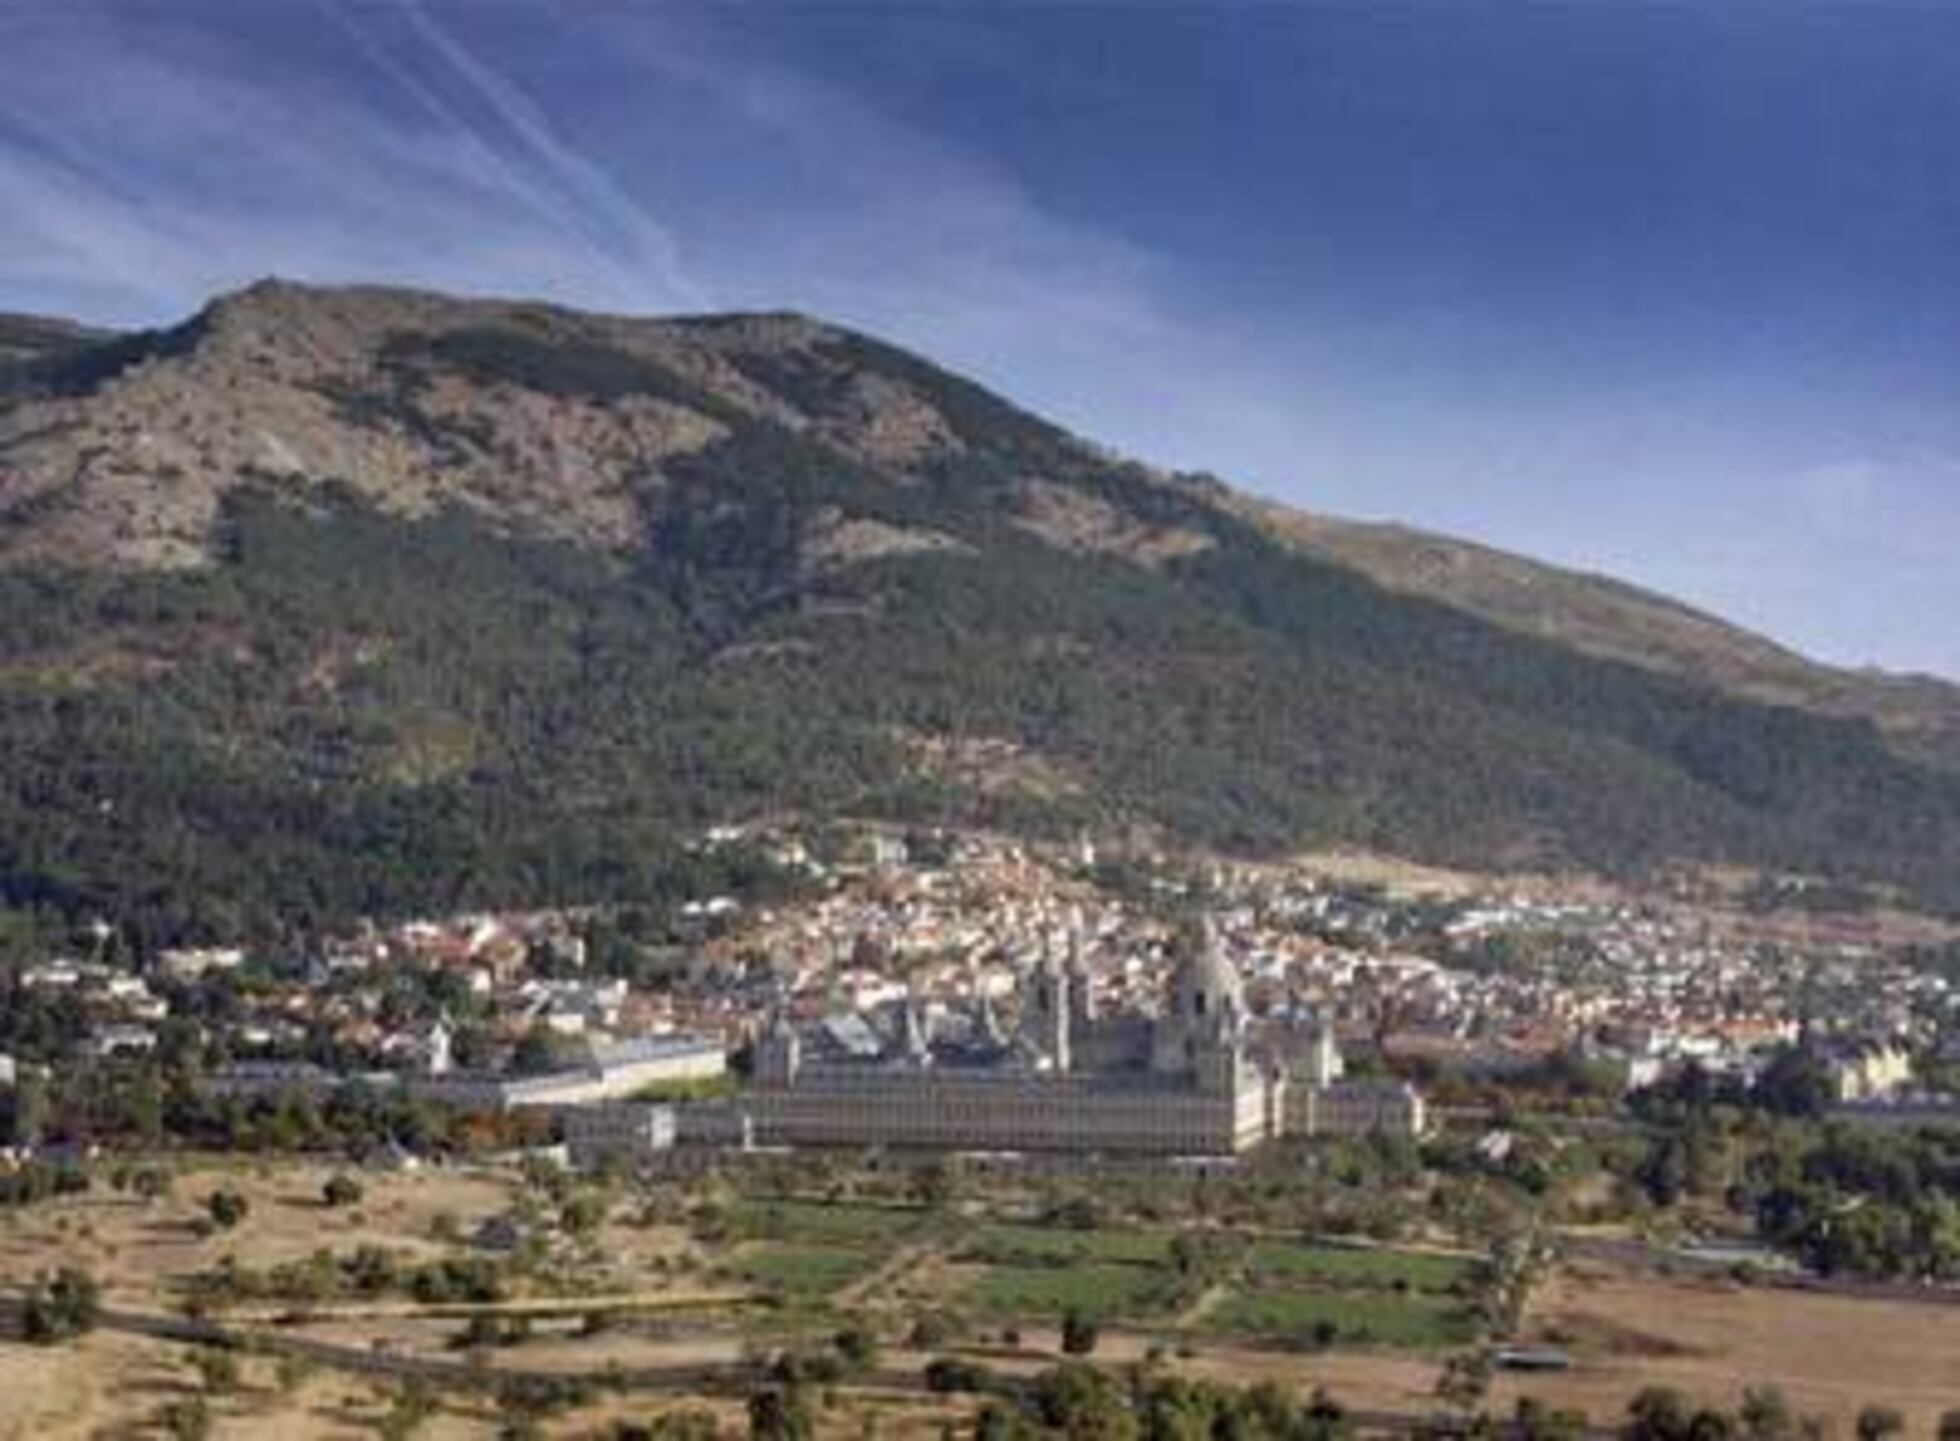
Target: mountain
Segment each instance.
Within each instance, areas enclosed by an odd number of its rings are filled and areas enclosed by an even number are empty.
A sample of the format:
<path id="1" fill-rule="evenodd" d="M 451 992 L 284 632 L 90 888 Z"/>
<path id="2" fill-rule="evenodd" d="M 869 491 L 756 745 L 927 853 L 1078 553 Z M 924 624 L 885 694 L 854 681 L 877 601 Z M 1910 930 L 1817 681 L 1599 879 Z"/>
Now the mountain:
<path id="1" fill-rule="evenodd" d="M 0 367 L 13 362 L 41 359 L 74 351 L 111 338 L 109 333 L 82 326 L 66 320 L 0 313 Z"/>
<path id="2" fill-rule="evenodd" d="M 1579 573 L 1482 546 L 1393 524 L 1362 523 L 1309 514 L 1220 488 L 1219 501 L 1307 552 L 1359 571 L 1388 588 L 1445 602 L 1501 625 L 1599 657 L 1617 659 L 1714 686 L 1730 695 L 1875 722 L 1898 749 L 1948 767 L 1960 767 L 1960 686 L 1933 677 L 1823 666 L 1763 637 L 1663 596 L 1603 576 Z"/>
<path id="3" fill-rule="evenodd" d="M 325 290 L 269 282 L 217 301 L 176 329 L 103 337 L 35 329 L 0 376 L 0 907 L 65 917 L 111 912 L 156 937 L 259 930 L 440 905 L 644 897 L 679 835 L 713 818 L 838 812 L 1048 830 L 1124 829 L 1253 853 L 1339 840 L 1456 866 L 1578 865 L 1620 872 L 1694 859 L 1800 870 L 1960 902 L 1960 790 L 1952 689 L 1833 673 L 1661 598 L 1450 541 L 1311 517 L 1113 457 L 928 362 L 865 336 L 793 314 L 638 320 L 374 288 Z"/>

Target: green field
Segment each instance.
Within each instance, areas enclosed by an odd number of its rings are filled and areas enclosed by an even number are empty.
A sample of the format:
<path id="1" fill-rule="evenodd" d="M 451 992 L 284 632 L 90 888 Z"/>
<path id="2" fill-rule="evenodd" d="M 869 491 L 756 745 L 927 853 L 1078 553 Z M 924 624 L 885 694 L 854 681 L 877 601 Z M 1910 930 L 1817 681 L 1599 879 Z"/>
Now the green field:
<path id="1" fill-rule="evenodd" d="M 983 1225 L 956 1250 L 960 1259 L 1010 1267 L 1064 1266 L 1085 1263 L 1124 1264 L 1151 1266 L 1169 1262 L 1170 1232 L 1109 1229 L 1082 1230 L 1032 1224 L 1006 1222 Z"/>
<path id="2" fill-rule="evenodd" d="M 1212 1333 L 1262 1336 L 1309 1342 L 1318 1323 L 1332 1323 L 1334 1344 L 1441 1349 L 1473 1341 L 1476 1329 L 1469 1313 L 1453 1302 L 1433 1295 L 1374 1292 L 1323 1292 L 1271 1289 L 1236 1289 L 1204 1317 L 1201 1328 Z"/>
<path id="3" fill-rule="evenodd" d="M 1073 1228 L 1012 1221 L 971 1222 L 918 1208 L 800 1200 L 746 1200 L 727 1212 L 727 1232 L 737 1243 L 724 1268 L 726 1274 L 797 1303 L 822 1302 L 877 1267 L 905 1243 L 933 1243 L 958 1262 L 976 1268 L 958 1299 L 980 1316 L 1053 1318 L 1073 1309 L 1110 1322 L 1162 1323 L 1190 1301 L 1203 1282 L 1181 1276 L 1173 1262 L 1174 1231 L 1160 1228 Z M 1473 1258 L 1205 1233 L 1227 1251 L 1224 1274 L 1239 1278 L 1199 1324 L 1206 1332 L 1256 1336 L 1297 1344 L 1324 1342 L 1345 1345 L 1441 1349 L 1473 1339 L 1474 1321 L 1455 1295 L 1478 1265 Z"/>
<path id="4" fill-rule="evenodd" d="M 878 1258 L 862 1250 L 839 1247 L 766 1242 L 744 1244 L 727 1265 L 728 1273 L 753 1285 L 775 1289 L 794 1299 L 817 1299 L 830 1294 L 867 1273 L 877 1264 Z"/>
<path id="5" fill-rule="evenodd" d="M 833 1204 L 810 1201 L 768 1201 L 744 1201 L 731 1208 L 729 1215 L 731 1233 L 742 1238 L 800 1244 L 888 1249 L 917 1233 L 931 1214 L 920 1209 L 857 1204 Z"/>
<path id="6" fill-rule="evenodd" d="M 1068 1265 L 1003 1265 L 987 1267 L 966 1292 L 965 1300 L 980 1312 L 992 1315 L 1059 1315 L 1072 1308 L 1107 1320 L 1160 1317 L 1177 1306 L 1181 1293 L 1169 1269 L 1129 1264 L 1087 1262 Z"/>
<path id="7" fill-rule="evenodd" d="M 1340 1289 L 1397 1289 L 1447 1295 L 1469 1281 L 1479 1262 L 1471 1258 L 1424 1253 L 1263 1241 L 1254 1245 L 1248 1257 L 1248 1270 L 1253 1279 L 1283 1282 L 1309 1282 Z"/>

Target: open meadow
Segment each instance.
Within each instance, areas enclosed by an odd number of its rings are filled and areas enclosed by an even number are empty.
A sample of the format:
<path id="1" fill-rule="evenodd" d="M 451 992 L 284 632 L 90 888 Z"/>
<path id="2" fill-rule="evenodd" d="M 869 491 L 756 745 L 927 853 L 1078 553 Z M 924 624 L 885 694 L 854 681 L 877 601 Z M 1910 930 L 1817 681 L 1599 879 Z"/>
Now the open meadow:
<path id="1" fill-rule="evenodd" d="M 964 1353 L 1007 1375 L 1030 1375 L 1058 1359 L 1060 1319 L 1074 1311 L 1101 1329 L 1100 1357 L 1175 1364 L 1213 1375 L 1272 1375 L 1293 1385 L 1340 1380 L 1359 1404 L 1405 1404 L 1426 1390 L 1461 1321 L 1472 1261 L 1209 1232 L 1200 1246 L 1170 1226 L 1065 1225 L 987 1207 L 935 1208 L 868 1198 L 829 1200 L 754 1193 L 721 1181 L 646 1187 L 506 1169 L 355 1170 L 327 1164 L 192 1157 L 157 1164 L 146 1186 L 98 1172 L 89 1189 L 0 1214 L 0 1280 L 17 1294 L 54 1267 L 79 1266 L 99 1281 L 110 1322 L 78 1342 L 47 1348 L 0 1342 L 0 1377 L 12 1382 L 8 1425 L 20 1436 L 92 1435 L 105 1428 L 156 1422 L 171 1403 L 205 1402 L 220 1436 L 277 1428 L 288 1437 L 359 1434 L 386 1415 L 397 1381 L 359 1373 L 366 1357 L 440 1374 L 530 1375 L 596 1382 L 639 1375 L 635 1388 L 583 1395 L 564 1419 L 678 1400 L 666 1376 L 735 1371 L 750 1358 L 786 1347 L 827 1347 L 840 1328 L 858 1324 L 880 1337 L 887 1371 L 915 1377 L 934 1354 Z M 237 1377 L 209 1390 L 190 1345 L 129 1334 L 127 1317 L 179 1320 L 204 1317 L 264 1343 L 329 1347 L 302 1375 L 278 1375 L 276 1356 L 250 1356 Z M 470 1434 L 489 1402 L 450 1395 L 418 1435 Z M 328 1182 L 348 1177 L 358 1194 L 330 1205 Z M 213 1197 L 233 1197 L 235 1213 L 218 1220 Z M 887 1397 L 888 1424 L 903 1425 L 904 1406 Z"/>
<path id="2" fill-rule="evenodd" d="M 289 1439 L 370 1434 L 399 1401 L 399 1379 L 363 1373 L 369 1356 L 434 1377 L 553 1377 L 576 1386 L 547 1435 L 589 1434 L 600 1422 L 694 1402 L 740 1408 L 720 1386 L 761 1355 L 823 1351 L 851 1327 L 877 1339 L 879 1375 L 850 1382 L 825 1434 L 876 1410 L 886 1431 L 934 1433 L 954 1403 L 923 1396 L 916 1379 L 934 1355 L 961 1355 L 1007 1377 L 1031 1376 L 1060 1358 L 1062 1318 L 1072 1313 L 1097 1328 L 1096 1361 L 1151 1364 L 1239 1385 L 1270 1379 L 1296 1391 L 1323 1384 L 1348 1406 L 1415 1416 L 1431 1411 L 1444 1361 L 1476 1343 L 1484 1261 L 1472 1255 L 1324 1242 L 1210 1226 L 1072 1224 L 993 1201 L 935 1208 L 877 1197 L 781 1197 L 729 1178 L 645 1186 L 508 1169 L 351 1172 L 359 1197 L 327 1203 L 331 1165 L 192 1159 L 172 1165 L 157 1195 L 105 1183 L 0 1214 L 0 1279 L 17 1293 L 54 1265 L 82 1266 L 101 1281 L 104 1305 L 128 1316 L 209 1316 L 262 1343 L 325 1347 L 307 1366 L 281 1368 L 277 1355 L 242 1354 L 239 1374 L 213 1390 L 192 1345 L 133 1334 L 119 1321 L 62 1347 L 0 1342 L 1 1438 L 91 1436 L 156 1422 L 171 1404 L 206 1401 L 220 1436 L 278 1433 Z M 1896 1405 L 1923 1435 L 1960 1395 L 1960 1307 L 1671 1278 L 1589 1263 L 1563 1268 L 1539 1286 L 1526 1313 L 1526 1338 L 1570 1351 L 1569 1373 L 1497 1378 L 1492 1400 L 1502 1410 L 1526 1393 L 1613 1425 L 1639 1387 L 1660 1383 L 1732 1409 L 1748 1384 L 1776 1383 L 1799 1410 L 1829 1416 L 1843 1433 L 1864 1404 Z M 447 1391 L 418 1436 L 487 1435 L 498 1422 L 489 1394 Z M 229 1225 L 214 1221 L 210 1197 L 223 1191 L 244 1202 Z"/>
<path id="3" fill-rule="evenodd" d="M 1943 1412 L 1960 1405 L 1960 1303 L 1855 1297 L 1794 1289 L 1745 1286 L 1724 1278 L 1669 1277 L 1584 1263 L 1567 1268 L 1540 1287 L 1527 1314 L 1527 1337 L 1568 1349 L 1574 1365 L 1566 1374 L 1499 1378 L 1494 1395 L 1506 1406 L 1520 1393 L 1587 1410 L 1597 1423 L 1621 1419 L 1628 1399 L 1644 1385 L 1673 1386 L 1698 1403 L 1735 1408 L 1747 1386 L 1774 1383 L 1797 1411 L 1821 1415 L 1847 1436 L 1860 1409 L 1872 1403 L 1897 1408 L 1907 1420 L 1909 1435 L 1931 1437 Z"/>

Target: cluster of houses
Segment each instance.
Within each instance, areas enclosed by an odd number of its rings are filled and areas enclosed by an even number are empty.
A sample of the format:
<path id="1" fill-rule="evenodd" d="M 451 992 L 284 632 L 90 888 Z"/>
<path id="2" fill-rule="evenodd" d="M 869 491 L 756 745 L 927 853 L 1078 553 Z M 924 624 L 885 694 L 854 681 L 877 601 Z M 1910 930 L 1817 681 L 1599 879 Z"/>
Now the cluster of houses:
<path id="1" fill-rule="evenodd" d="M 942 834 L 923 847 L 896 832 L 868 830 L 848 854 L 820 861 L 795 831 L 711 831 L 702 845 L 755 847 L 801 881 L 791 902 L 705 894 L 674 907 L 658 986 L 636 985 L 588 955 L 589 912 L 560 910 L 460 917 L 367 928 L 290 957 L 213 948 L 166 950 L 138 969 L 101 959 L 53 959 L 19 972 L 22 992 L 73 998 L 83 1057 L 107 1061 L 156 1049 L 177 996 L 249 970 L 220 1023 L 200 1014 L 199 1036 L 224 1026 L 213 1089 L 239 1096 L 362 1085 L 465 1108 L 546 1108 L 585 1152 L 687 1145 L 833 1144 L 1231 1154 L 1279 1136 L 1421 1131 L 1422 1097 L 1398 1082 L 1345 1075 L 1344 1053 L 1498 1073 L 1569 1051 L 1619 1062 L 1631 1087 L 1690 1063 L 1745 1074 L 1775 1045 L 1803 1037 L 1824 1058 L 1846 1107 L 1916 1104 L 1912 1056 L 1960 1033 L 1960 994 L 1860 934 L 1767 935 L 1707 905 L 1544 893 L 1443 897 L 1326 881 L 1295 865 L 1132 865 L 1113 878 L 1088 847 L 1043 850 L 1001 837 Z M 729 1055 L 752 1055 L 755 1075 L 737 1092 L 664 1109 L 676 1088 L 730 1089 Z M 1207 917 L 1201 954 L 1170 917 Z"/>

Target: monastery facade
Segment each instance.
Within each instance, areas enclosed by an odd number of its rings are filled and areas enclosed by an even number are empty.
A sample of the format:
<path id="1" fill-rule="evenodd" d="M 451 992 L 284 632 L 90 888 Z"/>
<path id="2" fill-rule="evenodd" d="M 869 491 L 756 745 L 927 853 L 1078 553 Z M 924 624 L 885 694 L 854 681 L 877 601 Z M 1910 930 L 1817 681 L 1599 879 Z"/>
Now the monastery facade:
<path id="1" fill-rule="evenodd" d="M 1001 1152 L 1050 1152 L 1196 1158 L 1236 1155 L 1284 1135 L 1419 1134 L 1425 1124 L 1421 1097 L 1406 1084 L 1346 1081 L 1330 1031 L 1317 1026 L 1301 1046 L 1255 1047 L 1237 973 L 1208 931 L 1203 941 L 1182 943 L 1159 1015 L 1101 1016 L 1080 952 L 1073 947 L 1066 965 L 1050 954 L 1023 983 L 1018 1025 L 1008 1034 L 984 997 L 957 1036 L 938 1040 L 915 1003 L 905 1003 L 895 1035 L 882 1036 L 855 1016 L 800 1029 L 779 1015 L 757 1042 L 754 1088 L 738 1102 L 743 1139 L 749 1144 Z"/>

